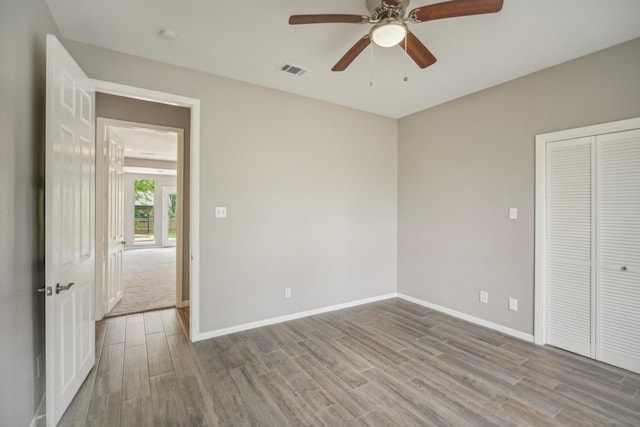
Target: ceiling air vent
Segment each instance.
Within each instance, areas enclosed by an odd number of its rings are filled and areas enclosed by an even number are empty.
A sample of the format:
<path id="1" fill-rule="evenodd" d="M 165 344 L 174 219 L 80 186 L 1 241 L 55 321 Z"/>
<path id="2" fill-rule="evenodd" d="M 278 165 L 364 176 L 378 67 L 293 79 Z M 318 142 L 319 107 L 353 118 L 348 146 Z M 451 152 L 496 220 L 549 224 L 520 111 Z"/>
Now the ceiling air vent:
<path id="1" fill-rule="evenodd" d="M 304 74 L 308 71 L 300 67 L 289 64 L 285 64 L 281 66 L 280 70 L 287 73 L 299 76 L 305 75 Z"/>

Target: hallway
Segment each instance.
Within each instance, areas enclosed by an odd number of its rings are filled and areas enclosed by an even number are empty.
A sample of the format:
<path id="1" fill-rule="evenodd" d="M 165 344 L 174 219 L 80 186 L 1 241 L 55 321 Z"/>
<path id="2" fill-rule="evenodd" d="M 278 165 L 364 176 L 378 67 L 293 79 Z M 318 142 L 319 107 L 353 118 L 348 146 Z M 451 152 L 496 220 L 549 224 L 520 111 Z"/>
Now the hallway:
<path id="1" fill-rule="evenodd" d="M 106 317 L 111 317 L 126 314 L 136 313 L 175 306 L 176 300 L 176 247 L 151 248 L 127 250 L 124 252 L 123 273 L 123 287 L 124 295 L 122 299 Z"/>

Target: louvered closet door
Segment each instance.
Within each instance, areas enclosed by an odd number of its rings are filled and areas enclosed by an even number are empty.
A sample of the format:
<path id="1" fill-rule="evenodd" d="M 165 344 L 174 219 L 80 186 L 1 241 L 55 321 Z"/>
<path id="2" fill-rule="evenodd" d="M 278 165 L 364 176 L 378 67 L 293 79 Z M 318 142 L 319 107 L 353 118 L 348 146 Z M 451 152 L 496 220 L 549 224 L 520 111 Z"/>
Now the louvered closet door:
<path id="1" fill-rule="evenodd" d="M 594 138 L 580 138 L 572 140 L 548 143 L 546 149 L 546 290 L 545 294 L 546 328 L 546 343 L 592 358 L 592 323 L 592 202 Z"/>
<path id="2" fill-rule="evenodd" d="M 597 359 L 640 373 L 640 129 L 597 137 L 597 170 L 598 230 L 597 237 L 599 254 L 597 292 L 597 333 Z"/>

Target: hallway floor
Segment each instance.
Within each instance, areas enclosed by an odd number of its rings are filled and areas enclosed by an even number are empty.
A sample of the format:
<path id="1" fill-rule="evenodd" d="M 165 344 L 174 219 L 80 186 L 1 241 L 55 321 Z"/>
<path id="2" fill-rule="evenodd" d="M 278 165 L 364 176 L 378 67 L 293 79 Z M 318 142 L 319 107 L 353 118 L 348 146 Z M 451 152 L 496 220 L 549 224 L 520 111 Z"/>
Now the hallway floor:
<path id="1" fill-rule="evenodd" d="M 124 295 L 122 299 L 106 317 L 119 316 L 125 314 L 136 313 L 175 306 L 176 300 L 176 247 L 156 248 L 134 249 L 125 251 L 123 258 L 123 283 Z"/>

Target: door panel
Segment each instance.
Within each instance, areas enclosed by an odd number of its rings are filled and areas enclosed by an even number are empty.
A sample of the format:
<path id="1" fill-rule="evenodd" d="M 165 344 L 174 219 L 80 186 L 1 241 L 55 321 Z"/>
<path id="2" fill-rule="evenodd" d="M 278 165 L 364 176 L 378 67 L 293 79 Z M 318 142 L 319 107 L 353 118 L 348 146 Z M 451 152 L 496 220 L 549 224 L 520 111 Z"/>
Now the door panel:
<path id="1" fill-rule="evenodd" d="M 545 301 L 546 313 L 546 336 L 549 344 L 586 356 L 591 356 L 592 348 L 592 338 L 591 319 L 592 315 L 591 234 L 592 224 L 591 220 L 592 200 L 591 196 L 592 178 L 591 172 L 592 160 L 592 138 L 581 138 L 575 140 L 549 143 L 547 147 L 547 210 L 546 214 L 547 268 L 546 275 L 547 285 Z"/>
<path id="2" fill-rule="evenodd" d="M 124 237 L 124 140 L 108 126 L 107 130 L 108 170 L 108 205 L 107 210 L 108 214 L 108 246 L 107 269 L 107 312 L 111 311 L 123 296 L 123 254 L 125 242 Z"/>
<path id="3" fill-rule="evenodd" d="M 80 255 L 83 260 L 91 257 L 94 251 L 93 243 L 94 239 L 94 235 L 93 228 L 94 220 L 93 216 L 94 206 L 87 204 L 81 204 L 80 221 L 80 225 L 79 229 L 80 235 L 79 241 L 80 245 Z M 95 171 L 94 166 L 85 162 L 80 163 L 80 175 L 79 179 L 81 200 L 90 200 L 94 191 L 95 181 L 94 177 Z M 81 135 L 80 140 L 81 157 L 86 158 L 93 157 L 94 149 L 94 144 L 91 140 Z"/>
<path id="4" fill-rule="evenodd" d="M 46 155 L 45 196 L 45 287 L 50 290 L 46 297 L 46 400 L 47 426 L 55 426 L 82 384 L 95 362 L 93 301 L 95 242 L 94 206 L 95 202 L 95 155 L 94 94 L 90 81 L 53 35 L 47 35 Z"/>
<path id="5" fill-rule="evenodd" d="M 640 289 L 640 129 L 597 137 L 598 157 L 598 239 L 599 245 L 597 327 L 598 344 L 596 357 L 601 360 L 640 373 Z"/>

